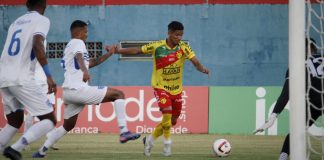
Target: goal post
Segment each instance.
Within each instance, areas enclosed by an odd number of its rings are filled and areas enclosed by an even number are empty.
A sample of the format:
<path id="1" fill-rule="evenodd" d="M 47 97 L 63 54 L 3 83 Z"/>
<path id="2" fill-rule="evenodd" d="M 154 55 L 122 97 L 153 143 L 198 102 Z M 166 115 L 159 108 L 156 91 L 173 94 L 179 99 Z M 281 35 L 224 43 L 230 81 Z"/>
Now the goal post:
<path id="1" fill-rule="evenodd" d="M 305 84 L 305 35 L 305 0 L 289 0 L 289 39 L 289 79 L 289 84 L 290 114 L 289 118 L 290 132 L 290 158 L 293 160 L 307 160 L 306 147 L 306 128 L 305 124 L 306 118 L 305 93 L 306 89 Z"/>

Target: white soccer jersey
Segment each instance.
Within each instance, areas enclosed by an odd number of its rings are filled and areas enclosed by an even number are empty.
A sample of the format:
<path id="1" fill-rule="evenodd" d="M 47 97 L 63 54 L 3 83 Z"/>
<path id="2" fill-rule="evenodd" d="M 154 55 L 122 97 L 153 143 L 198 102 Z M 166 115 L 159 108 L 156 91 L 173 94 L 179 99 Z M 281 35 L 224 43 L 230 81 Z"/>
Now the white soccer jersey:
<path id="1" fill-rule="evenodd" d="M 28 84 L 34 79 L 35 65 L 37 60 L 35 60 L 35 55 L 32 51 L 32 44 L 34 35 L 42 35 L 45 39 L 50 27 L 50 22 L 48 18 L 42 15 L 35 11 L 31 11 L 33 12 L 28 12 L 24 15 L 15 20 L 10 26 L 8 32 L 7 38 L 1 55 L 0 64 L 0 88 L 11 86 L 23 85 Z"/>
<path id="2" fill-rule="evenodd" d="M 42 67 L 38 61 L 36 62 L 35 71 L 35 80 L 37 84 L 45 85 L 46 84 L 47 86 L 47 78 Z M 44 44 L 45 50 L 46 48 L 46 41 L 45 39 Z"/>
<path id="3" fill-rule="evenodd" d="M 35 80 L 37 84 L 47 84 L 47 78 L 42 67 L 38 61 L 36 62 L 35 71 Z"/>
<path id="4" fill-rule="evenodd" d="M 85 86 L 89 85 L 87 83 L 83 82 L 83 73 L 79 66 L 77 62 L 76 55 L 78 53 L 82 53 L 84 59 L 84 63 L 87 69 L 89 68 L 89 56 L 84 41 L 83 41 L 79 39 L 72 39 L 67 45 L 64 51 L 64 56 L 62 60 L 62 66 L 65 70 L 64 77 L 65 78 L 62 87 L 65 88 L 74 89 L 78 89 L 84 86 Z"/>

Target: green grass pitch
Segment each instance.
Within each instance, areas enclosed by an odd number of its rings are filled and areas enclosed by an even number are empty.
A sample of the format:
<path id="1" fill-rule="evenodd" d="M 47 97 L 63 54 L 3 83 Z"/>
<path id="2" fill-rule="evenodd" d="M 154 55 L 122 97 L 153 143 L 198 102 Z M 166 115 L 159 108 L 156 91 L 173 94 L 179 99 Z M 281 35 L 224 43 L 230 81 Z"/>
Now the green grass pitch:
<path id="1" fill-rule="evenodd" d="M 172 155 L 171 157 L 164 157 L 162 153 L 162 137 L 156 141 L 150 158 L 145 157 L 143 154 L 143 149 L 142 138 L 144 135 L 138 140 L 129 142 L 124 144 L 119 143 L 117 134 L 91 134 L 93 135 L 68 134 L 56 145 L 61 149 L 56 151 L 52 150 L 49 150 L 45 159 L 52 160 L 74 160 L 78 159 L 91 160 L 105 160 L 109 159 L 114 160 L 141 160 L 145 159 L 158 160 L 220 160 L 276 160 L 281 149 L 282 143 L 284 139 L 284 136 L 265 136 L 243 135 L 224 135 L 202 134 L 194 134 L 172 135 L 173 142 Z M 212 149 L 212 144 L 214 139 L 225 138 L 232 144 L 232 150 L 229 156 L 221 158 L 214 155 Z M 44 138 L 30 145 L 28 150 L 23 151 L 23 158 L 26 160 L 31 160 L 31 154 L 38 149 L 38 147 L 44 142 Z M 312 155 L 311 159 L 319 160 L 322 158 L 317 155 Z M 20 135 L 16 135 L 14 140 L 17 140 Z M 4 159 L 4 157 L 0 157 L 0 159 Z"/>

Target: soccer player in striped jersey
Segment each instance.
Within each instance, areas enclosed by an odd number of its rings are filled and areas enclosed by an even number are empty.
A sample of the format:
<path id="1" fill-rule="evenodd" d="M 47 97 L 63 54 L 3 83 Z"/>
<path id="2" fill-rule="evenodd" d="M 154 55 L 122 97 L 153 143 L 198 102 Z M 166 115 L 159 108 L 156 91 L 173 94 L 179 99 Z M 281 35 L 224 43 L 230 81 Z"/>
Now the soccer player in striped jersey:
<path id="1" fill-rule="evenodd" d="M 307 94 L 309 101 L 306 101 L 306 106 L 311 104 L 310 110 L 306 109 L 306 118 L 307 126 L 311 126 L 322 114 L 324 109 L 322 100 L 324 99 L 323 88 L 323 76 L 324 70 L 321 64 L 324 60 L 323 55 L 317 53 L 317 49 L 315 45 L 316 43 L 314 39 L 310 38 L 311 42 L 310 43 L 311 54 L 306 60 L 307 73 L 306 76 L 306 89 L 310 82 L 313 88 L 310 88 L 308 94 Z M 289 100 L 289 72 L 287 69 L 285 82 L 280 95 L 274 108 L 272 113 L 266 123 L 259 128 L 254 131 L 254 133 L 262 132 L 272 126 L 277 118 L 278 115 L 282 112 L 284 108 L 287 104 Z M 285 138 L 281 152 L 279 156 L 279 160 L 287 160 L 290 153 L 289 134 Z M 309 111 L 310 111 L 311 118 L 309 120 L 307 119 Z M 306 38 L 306 51 L 308 47 L 308 41 Z"/>
<path id="2" fill-rule="evenodd" d="M 63 98 L 65 106 L 64 115 L 64 124 L 56 129 L 53 133 L 50 134 L 44 144 L 39 150 L 39 151 L 33 154 L 33 158 L 41 158 L 45 157 L 46 151 L 66 134 L 73 129 L 77 121 L 78 116 L 85 106 L 86 105 L 92 105 L 107 102 L 114 102 L 114 107 L 120 131 L 120 143 L 125 143 L 130 140 L 135 140 L 139 138 L 140 134 L 130 132 L 127 128 L 124 94 L 123 92 L 113 88 L 105 86 L 91 86 L 88 84 L 90 79 L 89 69 L 102 63 L 108 59 L 114 52 L 116 47 L 112 46 L 106 46 L 107 53 L 97 58 L 90 58 L 85 44 L 88 34 L 88 28 L 86 23 L 80 20 L 76 20 L 71 24 L 70 29 L 72 38 L 69 42 L 64 50 L 64 56 L 62 60 L 62 66 L 65 70 L 64 77 L 64 81 L 62 86 L 63 90 Z"/>
<path id="3" fill-rule="evenodd" d="M 3 154 L 5 157 L 15 160 L 23 159 L 20 152 L 27 146 L 37 140 L 54 128 L 56 121 L 52 106 L 47 98 L 46 94 L 41 91 L 41 86 L 35 82 L 35 68 L 36 62 L 40 63 L 46 76 L 48 87 L 48 93 L 56 93 L 56 84 L 53 79 L 49 70 L 48 63 L 45 54 L 44 42 L 50 27 L 50 22 L 48 18 L 43 15 L 46 8 L 46 0 L 27 0 L 26 5 L 28 9 L 28 12 L 18 18 L 10 25 L 6 41 L 1 55 L 0 64 L 0 90 L 3 97 L 4 105 L 4 109 L 8 123 L 0 132 L 0 150 L 2 150 L 9 142 L 23 123 L 25 109 L 33 116 L 37 116 L 40 120 L 40 122 L 36 123 L 28 129 L 16 143 L 4 149 Z"/>
<path id="4" fill-rule="evenodd" d="M 158 124 L 152 134 L 143 138 L 144 146 L 144 153 L 146 156 L 150 156 L 150 152 L 156 139 L 162 135 L 164 136 L 164 156 L 171 156 L 171 127 L 175 125 L 181 112 L 182 104 L 182 76 L 184 68 L 184 63 L 186 59 L 189 59 L 198 71 L 209 75 L 209 70 L 201 65 L 194 52 L 188 45 L 181 40 L 184 32 L 184 28 L 183 24 L 177 21 L 172 21 L 168 26 L 168 35 L 167 39 L 150 43 L 139 48 L 138 47 L 124 48 L 117 48 L 117 53 L 122 54 L 137 54 L 141 53 L 153 55 L 153 61 L 152 86 L 154 90 L 154 93 L 161 111 L 163 115 L 162 122 Z"/>

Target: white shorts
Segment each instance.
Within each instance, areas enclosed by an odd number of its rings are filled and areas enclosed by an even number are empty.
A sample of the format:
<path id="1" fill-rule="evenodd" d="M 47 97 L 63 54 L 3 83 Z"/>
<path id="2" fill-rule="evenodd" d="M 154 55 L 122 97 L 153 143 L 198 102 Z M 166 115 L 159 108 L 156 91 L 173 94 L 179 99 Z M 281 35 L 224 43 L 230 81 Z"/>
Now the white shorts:
<path id="1" fill-rule="evenodd" d="M 49 101 L 53 106 L 55 103 L 55 94 L 53 93 L 47 94 L 48 92 L 48 85 L 46 84 L 41 84 L 41 88 L 43 93 L 46 94 Z"/>
<path id="2" fill-rule="evenodd" d="M 20 110 L 24 110 L 24 108 L 33 116 L 38 116 L 47 114 L 53 111 L 53 109 L 52 105 L 45 94 L 42 92 L 41 87 L 40 85 L 26 85 L 24 86 L 13 86 L 2 88 L 0 88 L 0 90 L 2 94 L 4 109 L 6 115 L 16 111 L 20 109 Z"/>
<path id="3" fill-rule="evenodd" d="M 65 107 L 64 112 L 64 119 L 67 119 L 80 113 L 86 105 L 90 105 L 97 104 L 101 103 L 105 96 L 107 91 L 107 87 L 91 86 L 87 86 L 77 89 L 71 89 L 63 88 L 63 98 Z"/>

